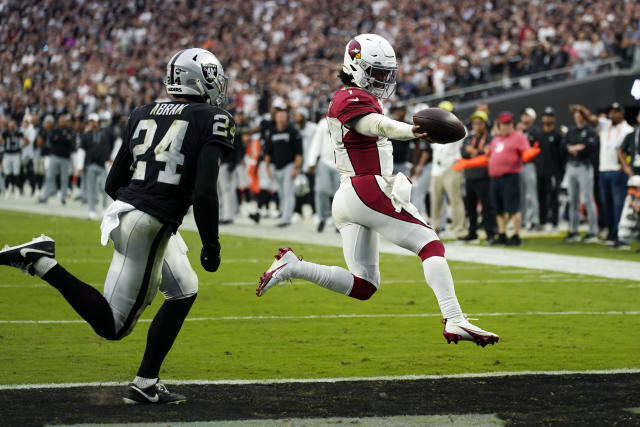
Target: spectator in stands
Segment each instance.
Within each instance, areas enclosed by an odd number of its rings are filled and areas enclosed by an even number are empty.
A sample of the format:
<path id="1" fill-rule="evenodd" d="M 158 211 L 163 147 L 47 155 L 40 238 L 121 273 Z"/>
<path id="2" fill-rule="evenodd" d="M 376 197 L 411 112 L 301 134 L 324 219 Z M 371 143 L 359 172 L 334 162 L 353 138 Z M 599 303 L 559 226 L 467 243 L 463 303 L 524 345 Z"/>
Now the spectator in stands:
<path id="1" fill-rule="evenodd" d="M 497 215 L 498 239 L 494 240 L 493 244 L 501 244 L 517 246 L 522 244 L 519 236 L 522 220 L 520 209 L 520 180 L 519 175 L 522 168 L 522 155 L 530 146 L 528 140 L 524 134 L 515 130 L 513 114 L 509 112 L 503 112 L 498 115 L 498 135 L 494 136 L 490 143 L 488 171 L 491 178 L 490 188 Z M 512 221 L 514 233 L 507 241 L 506 235 L 507 225 L 510 220 Z"/>
<path id="2" fill-rule="evenodd" d="M 540 211 L 539 215 L 540 221 L 540 225 L 543 226 L 550 223 L 552 228 L 556 230 L 558 226 L 559 210 L 559 189 L 564 173 L 564 159 L 566 158 L 562 133 L 556 127 L 556 117 L 555 110 L 551 107 L 546 107 L 543 112 L 541 119 L 542 123 L 542 130 L 539 136 L 539 140 L 540 154 L 535 160 L 537 175 L 537 188 Z"/>
<path id="3" fill-rule="evenodd" d="M 430 195 L 432 224 L 440 234 L 444 231 L 443 209 L 445 204 L 445 192 L 451 205 L 452 215 L 452 229 L 451 236 L 456 238 L 464 235 L 465 210 L 462 195 L 462 184 L 463 172 L 452 170 L 452 167 L 461 156 L 460 151 L 464 140 L 460 140 L 456 142 L 447 144 L 432 144 L 433 158 L 433 162 L 431 171 Z M 448 101 L 442 101 L 437 107 L 452 111 L 454 106 Z"/>
<path id="4" fill-rule="evenodd" d="M 280 222 L 277 227 L 290 226 L 295 205 L 295 197 L 293 181 L 301 171 L 302 161 L 302 139 L 299 131 L 289 122 L 288 111 L 285 106 L 276 106 L 274 116 L 274 127 L 265 132 L 265 140 L 263 145 L 265 166 L 270 178 L 275 181 L 280 202 Z M 273 173 L 271 167 L 272 162 L 275 169 Z"/>
<path id="5" fill-rule="evenodd" d="M 3 29 L 4 50 L 0 50 L 0 73 L 3 77 L 0 106 L 7 114 L 20 121 L 26 107 L 41 114 L 53 113 L 92 112 L 106 100 L 115 115 L 128 114 L 134 97 L 150 101 L 161 95 L 162 53 L 177 39 L 183 45 L 199 45 L 212 49 L 231 66 L 228 73 L 234 77 L 230 92 L 236 105 L 249 115 L 266 112 L 272 95 L 288 96 L 296 108 L 317 103 L 317 94 L 329 94 L 333 63 L 344 54 L 340 41 L 344 36 L 334 29 L 353 27 L 347 16 L 368 27 L 372 22 L 385 23 L 371 31 L 390 35 L 403 49 L 406 72 L 400 76 L 397 88 L 401 98 L 502 79 L 507 68 L 513 76 L 537 70 L 561 68 L 567 64 L 570 55 L 577 56 L 572 44 L 581 32 L 587 58 L 607 58 L 620 55 L 628 67 L 637 53 L 637 19 L 632 10 L 633 0 L 625 0 L 612 7 L 610 2 L 591 2 L 580 14 L 575 2 L 543 0 L 531 7 L 517 0 L 507 0 L 498 6 L 491 2 L 472 0 L 459 7 L 443 7 L 441 3 L 423 0 L 387 2 L 348 1 L 329 7 L 318 1 L 274 2 L 256 1 L 212 3 L 204 0 L 190 0 L 186 6 L 181 2 L 130 2 L 121 7 L 93 0 L 75 3 L 73 8 L 61 6 L 54 0 L 40 0 L 34 8 L 31 3 L 11 0 L 4 3 L 2 15 L 20 24 Z M 203 22 L 194 11 L 216 16 L 215 22 Z M 219 28 L 237 28 L 237 31 L 220 31 Z M 380 9 L 388 11 L 388 15 L 380 15 Z M 357 11 L 350 16 L 345 10 Z M 587 72 L 597 69 L 590 65 Z"/>
<path id="6" fill-rule="evenodd" d="M 571 127 L 566 136 L 564 146 L 567 153 L 567 160 L 566 175 L 568 183 L 569 203 L 569 232 L 565 239 L 566 242 L 576 242 L 581 240 L 578 231 L 581 194 L 588 220 L 589 230 L 582 240 L 587 243 L 597 242 L 597 217 L 593 192 L 594 188 L 594 175 L 593 158 L 598 145 L 598 136 L 587 120 L 589 116 L 585 109 L 575 106 L 569 107 L 573 113 L 575 125 Z"/>
<path id="7" fill-rule="evenodd" d="M 624 110 L 620 103 L 614 102 L 609 109 L 608 117 L 595 117 L 585 106 L 575 106 L 575 108 L 580 109 L 592 124 L 597 125 L 600 137 L 599 162 L 599 182 L 608 231 L 607 242 L 614 247 L 618 244 L 617 237 L 617 228 L 626 193 L 627 174 L 623 171 L 618 155 L 618 150 L 627 134 L 632 133 L 634 129 L 624 120 Z"/>
<path id="8" fill-rule="evenodd" d="M 529 162 L 524 163 L 520 175 L 520 183 L 521 187 L 520 191 L 522 216 L 523 223 L 528 225 L 530 231 L 540 231 L 539 204 L 537 190 L 537 173 L 534 160 Z M 533 108 L 527 107 L 521 112 L 520 119 L 516 129 L 524 134 L 532 147 L 539 142 L 540 134 L 539 128 L 534 124 L 538 114 Z"/>
<path id="9" fill-rule="evenodd" d="M 47 203 L 49 197 L 55 193 L 57 185 L 56 181 L 59 177 L 60 183 L 61 203 L 66 205 L 66 199 L 69 186 L 69 179 L 71 171 L 71 154 L 76 148 L 75 143 L 76 137 L 71 128 L 72 123 L 67 115 L 61 115 L 58 119 L 57 126 L 52 130 L 50 138 L 50 156 L 45 185 L 45 190 L 43 196 L 39 201 L 41 203 Z"/>
<path id="10" fill-rule="evenodd" d="M 467 241 L 474 241 L 478 239 L 477 231 L 478 225 L 477 205 L 480 201 L 482 208 L 482 220 L 488 243 L 494 242 L 496 223 L 496 215 L 490 192 L 490 181 L 487 167 L 469 168 L 464 171 L 466 196 L 465 202 L 469 225 L 468 234 L 460 240 Z M 464 141 L 461 153 L 463 158 L 473 158 L 488 152 L 492 137 L 487 127 L 488 117 L 484 111 L 475 111 L 470 117 L 473 131 Z"/>

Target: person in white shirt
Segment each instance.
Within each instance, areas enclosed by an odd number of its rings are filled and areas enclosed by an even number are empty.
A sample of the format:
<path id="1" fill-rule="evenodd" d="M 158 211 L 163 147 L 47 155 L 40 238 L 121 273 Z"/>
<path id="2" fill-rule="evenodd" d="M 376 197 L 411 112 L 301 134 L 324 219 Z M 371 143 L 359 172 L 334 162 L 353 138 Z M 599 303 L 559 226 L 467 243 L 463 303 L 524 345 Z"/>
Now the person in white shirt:
<path id="1" fill-rule="evenodd" d="M 323 231 L 327 221 L 331 216 L 332 212 L 331 205 L 332 199 L 340 185 L 340 175 L 335 166 L 333 144 L 329 131 L 327 119 L 323 117 L 318 123 L 309 148 L 308 155 L 305 155 L 305 168 L 311 174 L 315 174 L 315 207 L 319 222 L 317 228 L 318 233 Z"/>
<path id="2" fill-rule="evenodd" d="M 605 219 L 608 230 L 607 242 L 615 246 L 618 242 L 617 229 L 626 194 L 626 186 L 628 177 L 622 168 L 617 153 L 626 135 L 634 131 L 633 127 L 624 120 L 624 110 L 620 103 L 614 101 L 609 110 L 608 117 L 596 117 L 584 106 L 576 106 L 585 110 L 585 117 L 589 117 L 589 121 L 596 125 L 599 132 L 600 141 L 599 158 L 599 178 L 600 192 L 604 210 Z"/>
<path id="3" fill-rule="evenodd" d="M 463 171 L 455 171 L 451 168 L 461 156 L 461 150 L 464 138 L 459 141 L 448 144 L 432 144 L 432 162 L 430 192 L 431 196 L 430 200 L 432 221 L 431 222 L 440 233 L 442 226 L 441 222 L 444 199 L 444 194 L 446 193 L 451 204 L 452 214 L 452 230 L 454 237 L 463 237 L 466 233 L 464 228 L 465 216 L 464 202 L 462 196 Z M 450 102 L 444 101 L 437 106 L 452 112 L 453 108 Z"/>

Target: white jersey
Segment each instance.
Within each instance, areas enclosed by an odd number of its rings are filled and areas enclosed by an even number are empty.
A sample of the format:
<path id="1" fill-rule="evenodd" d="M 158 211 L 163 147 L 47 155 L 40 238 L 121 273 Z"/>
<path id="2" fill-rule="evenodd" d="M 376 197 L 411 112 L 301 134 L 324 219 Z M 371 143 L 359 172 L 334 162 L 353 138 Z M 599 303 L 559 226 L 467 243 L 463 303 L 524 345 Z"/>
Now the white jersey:
<path id="1" fill-rule="evenodd" d="M 385 137 L 371 137 L 360 134 L 354 130 L 347 128 L 345 124 L 355 118 L 371 113 L 383 114 L 383 110 L 380 101 L 368 92 L 359 88 L 343 87 L 337 91 L 332 98 L 327 117 L 331 139 L 334 146 L 336 167 L 341 175 L 341 181 L 353 176 L 378 175 L 389 177 L 393 175 L 393 150 L 391 142 Z"/>

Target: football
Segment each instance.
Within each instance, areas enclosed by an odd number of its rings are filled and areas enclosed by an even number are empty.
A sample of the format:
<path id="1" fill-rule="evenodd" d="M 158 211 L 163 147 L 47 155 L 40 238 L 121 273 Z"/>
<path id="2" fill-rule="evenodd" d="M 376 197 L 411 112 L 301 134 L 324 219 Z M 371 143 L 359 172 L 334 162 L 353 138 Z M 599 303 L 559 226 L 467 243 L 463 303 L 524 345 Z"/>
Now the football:
<path id="1" fill-rule="evenodd" d="M 452 113 L 443 109 L 437 108 L 426 108 L 415 113 L 413 117 L 413 121 L 415 125 L 419 126 L 419 132 L 428 134 L 427 139 L 432 142 L 444 144 L 458 141 L 466 136 L 466 129 L 462 122 Z"/>

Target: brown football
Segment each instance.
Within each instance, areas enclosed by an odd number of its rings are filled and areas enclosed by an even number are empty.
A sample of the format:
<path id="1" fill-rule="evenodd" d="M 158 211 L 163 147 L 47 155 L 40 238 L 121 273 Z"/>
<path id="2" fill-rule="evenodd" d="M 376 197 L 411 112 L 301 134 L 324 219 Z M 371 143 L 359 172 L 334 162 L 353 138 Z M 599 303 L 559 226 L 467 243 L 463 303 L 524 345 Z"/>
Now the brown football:
<path id="1" fill-rule="evenodd" d="M 426 108 L 415 113 L 413 117 L 413 121 L 415 125 L 419 126 L 419 132 L 428 134 L 427 138 L 430 142 L 445 144 L 455 142 L 460 140 L 466 136 L 466 129 L 462 122 L 452 113 L 446 110 L 438 108 Z"/>

